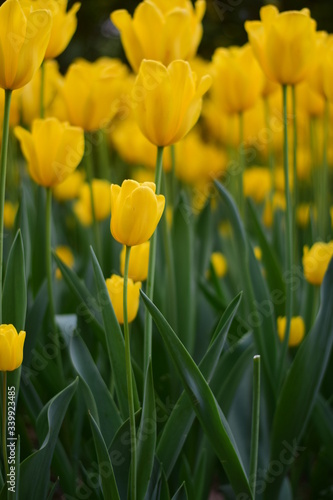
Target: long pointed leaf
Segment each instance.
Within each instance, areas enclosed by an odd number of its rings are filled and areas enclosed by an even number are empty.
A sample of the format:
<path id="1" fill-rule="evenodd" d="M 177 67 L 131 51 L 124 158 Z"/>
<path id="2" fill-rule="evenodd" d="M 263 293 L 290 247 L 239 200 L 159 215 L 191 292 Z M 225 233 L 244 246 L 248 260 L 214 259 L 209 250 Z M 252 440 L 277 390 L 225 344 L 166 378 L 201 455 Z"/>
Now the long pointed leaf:
<path id="1" fill-rule="evenodd" d="M 157 308 L 141 290 L 141 295 L 158 328 L 179 375 L 184 385 L 186 391 L 190 397 L 193 408 L 204 431 L 209 438 L 212 445 L 236 493 L 247 493 L 251 499 L 252 494 L 247 477 L 240 458 L 235 441 L 228 424 L 207 382 L 191 357 L 175 333 Z"/>

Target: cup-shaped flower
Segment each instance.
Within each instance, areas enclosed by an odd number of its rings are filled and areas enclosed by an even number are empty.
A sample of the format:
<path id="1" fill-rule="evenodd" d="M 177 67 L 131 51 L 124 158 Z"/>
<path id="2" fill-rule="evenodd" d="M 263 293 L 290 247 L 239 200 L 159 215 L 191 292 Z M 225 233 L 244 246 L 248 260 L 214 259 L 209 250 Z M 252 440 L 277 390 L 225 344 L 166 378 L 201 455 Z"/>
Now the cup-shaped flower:
<path id="1" fill-rule="evenodd" d="M 305 331 L 305 326 L 303 318 L 300 316 L 296 316 L 291 318 L 289 339 L 288 344 L 290 347 L 294 347 L 300 344 L 304 337 Z M 286 325 L 286 317 L 278 317 L 277 324 L 278 333 L 281 343 L 283 340 L 285 335 Z"/>
<path id="2" fill-rule="evenodd" d="M 22 87 L 30 81 L 44 59 L 46 49 L 49 42 L 51 29 L 52 20 L 51 13 L 46 10 L 38 10 L 25 14 L 18 0 L 7 0 L 0 6 L 0 51 L 1 55 L 0 74 L 0 87 L 4 89 L 9 89 L 14 90 Z"/>
<path id="3" fill-rule="evenodd" d="M 305 246 L 303 252 L 303 259 L 302 259 L 304 274 L 305 277 L 308 282 L 314 285 L 321 285 L 329 263 L 333 256 L 333 241 L 327 243 L 321 242 L 316 242 L 309 250 L 308 246 Z"/>
<path id="4" fill-rule="evenodd" d="M 18 208 L 18 205 L 13 203 L 9 201 L 5 201 L 4 208 L 4 212 L 3 216 L 4 218 L 4 227 L 7 229 L 12 229 L 14 226 L 14 224 Z"/>
<path id="5" fill-rule="evenodd" d="M 51 59 L 55 58 L 65 50 L 73 36 L 76 30 L 77 24 L 76 14 L 82 4 L 76 2 L 67 13 L 66 13 L 68 0 L 20 0 L 21 5 L 25 11 L 42 9 L 46 9 L 50 11 L 52 18 L 52 25 L 50 39 L 45 54 L 45 59 Z"/>
<path id="6" fill-rule="evenodd" d="M 123 80 L 127 74 L 127 67 L 117 59 L 101 58 L 94 62 L 89 62 L 81 59 L 70 65 L 65 77 L 62 93 L 66 106 L 69 120 L 71 124 L 82 127 L 86 131 L 94 131 L 106 127 L 114 116 L 118 111 L 119 100 L 122 90 L 122 84 Z"/>
<path id="7" fill-rule="evenodd" d="M 56 246 L 55 252 L 59 259 L 70 268 L 73 268 L 74 264 L 74 256 L 72 250 L 67 245 Z M 55 274 L 56 277 L 59 281 L 62 277 L 62 274 L 59 268 L 57 268 Z"/>
<path id="8" fill-rule="evenodd" d="M 325 97 L 332 103 L 333 101 L 333 34 L 328 39 L 327 44 L 326 51 L 322 67 L 323 81 L 323 88 Z"/>
<path id="9" fill-rule="evenodd" d="M 132 247 L 131 250 L 129 262 L 129 268 L 128 275 L 134 282 L 139 281 L 144 281 L 147 279 L 148 273 L 149 258 L 150 242 L 148 241 L 146 242 Z M 121 252 L 120 257 L 120 266 L 121 274 L 124 275 L 125 263 L 125 259 L 126 247 L 124 246 Z"/>
<path id="10" fill-rule="evenodd" d="M 120 31 L 122 43 L 128 60 L 134 71 L 138 72 L 142 59 L 149 59 L 159 61 L 166 65 L 177 59 L 189 60 L 195 55 L 202 36 L 202 27 L 201 22 L 205 12 L 206 4 L 205 0 L 197 0 L 194 7 L 190 0 L 174 0 L 167 2 L 163 0 L 145 0 L 138 5 L 132 19 L 128 12 L 122 9 L 115 11 L 111 14 L 111 20 Z"/>
<path id="11" fill-rule="evenodd" d="M 64 202 L 70 200 L 72 200 L 79 197 L 81 189 L 84 183 L 85 174 L 80 170 L 76 170 L 70 175 L 65 179 L 65 181 L 60 184 L 56 185 L 53 189 L 53 194 L 56 199 L 60 202 Z"/>
<path id="12" fill-rule="evenodd" d="M 228 270 L 228 264 L 226 259 L 224 255 L 220 252 L 213 252 L 211 256 L 211 263 L 218 278 L 221 278 L 225 276 Z"/>
<path id="13" fill-rule="evenodd" d="M 296 84 L 305 79 L 308 74 L 311 70 L 314 60 L 315 47 L 316 41 L 316 22 L 310 17 L 310 13 L 308 9 L 303 9 L 300 11 L 287 11 L 280 14 L 276 7 L 272 5 L 268 5 L 260 8 L 260 13 L 261 21 L 245 21 L 245 27 L 254 53 L 267 77 L 276 82 L 281 84 L 288 85 Z"/>
<path id="14" fill-rule="evenodd" d="M 134 106 L 134 111 L 137 122 L 143 134 L 156 146 L 166 146 L 176 143 L 186 135 L 195 124 L 200 116 L 202 104 L 202 97 L 207 91 L 211 84 L 211 75 L 206 75 L 198 82 L 188 62 L 179 60 L 173 62 L 167 67 L 158 62 L 150 60 L 143 60 L 134 85 L 133 95 L 141 95 Z"/>
<path id="15" fill-rule="evenodd" d="M 17 127 L 13 130 L 21 145 L 22 151 L 28 163 L 29 173 L 33 180 L 38 184 L 45 187 L 52 187 L 64 181 L 76 168 L 82 159 L 84 152 L 84 133 L 82 129 L 78 127 L 73 127 L 65 122 L 61 122 L 55 118 L 47 118 L 34 120 L 31 133 L 22 127 Z"/>
<path id="16" fill-rule="evenodd" d="M 133 180 L 124 180 L 121 187 L 114 184 L 111 185 L 111 220 L 110 227 L 112 236 L 119 242 L 127 246 L 132 246 L 139 245 L 149 240 L 154 232 L 161 217 L 165 206 L 165 200 L 164 196 L 155 194 L 156 188 L 155 184 L 150 182 L 145 182 L 141 184 Z"/>
<path id="17" fill-rule="evenodd" d="M 114 311 L 118 321 L 120 324 L 124 324 L 123 305 L 123 300 L 124 278 L 117 275 L 112 275 L 111 278 L 106 280 L 106 284 Z M 133 283 L 132 279 L 128 279 L 127 294 L 127 304 L 128 322 L 132 322 L 135 318 L 137 314 L 139 306 L 140 290 L 141 286 L 140 282 Z"/>
<path id="18" fill-rule="evenodd" d="M 22 331 L 18 333 L 14 326 L 10 324 L 2 324 L 0 327 L 0 371 L 12 371 L 18 368 L 22 364 L 23 358 L 23 348 L 26 335 L 26 332 Z"/>
<path id="19" fill-rule="evenodd" d="M 94 208 L 96 221 L 100 221 L 106 219 L 110 214 L 111 207 L 110 184 L 108 181 L 100 179 L 92 179 L 92 189 L 94 204 Z M 91 193 L 89 183 L 85 183 L 80 187 L 79 199 L 74 206 L 74 211 L 82 224 L 86 226 L 91 225 L 93 221 L 93 217 L 91 203 Z"/>
<path id="20" fill-rule="evenodd" d="M 246 44 L 241 47 L 219 48 L 215 51 L 213 58 L 213 75 L 214 77 L 212 89 L 214 100 L 222 112 L 233 113 L 237 113 L 242 112 L 254 106 L 259 99 L 263 91 L 265 81 L 263 73 L 254 55 L 250 44 Z"/>

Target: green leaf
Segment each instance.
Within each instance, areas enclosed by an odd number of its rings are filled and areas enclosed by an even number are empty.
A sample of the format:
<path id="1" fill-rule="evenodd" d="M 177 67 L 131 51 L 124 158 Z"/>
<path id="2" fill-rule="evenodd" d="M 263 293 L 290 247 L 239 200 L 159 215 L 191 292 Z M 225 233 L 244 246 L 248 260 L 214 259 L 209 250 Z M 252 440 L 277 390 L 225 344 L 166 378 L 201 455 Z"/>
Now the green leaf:
<path id="1" fill-rule="evenodd" d="M 141 290 L 141 295 L 159 330 L 169 353 L 172 359 L 186 391 L 191 399 L 191 403 L 199 421 L 205 433 L 209 438 L 212 445 L 236 493 L 247 493 L 252 499 L 252 493 L 237 448 L 236 444 L 228 424 L 207 382 L 191 357 L 175 333 L 157 308 Z"/>
<path id="2" fill-rule="evenodd" d="M 281 272 L 276 255 L 275 255 L 273 246 L 269 242 L 266 237 L 264 230 L 258 216 L 252 200 L 248 197 L 248 204 L 251 217 L 256 233 L 259 244 L 262 251 L 262 259 L 266 272 L 266 277 L 269 288 L 271 292 L 275 292 L 276 290 L 281 291 L 281 300 L 275 304 L 275 307 L 277 315 L 284 315 L 285 293 L 285 284 L 282 278 Z"/>
<path id="3" fill-rule="evenodd" d="M 19 230 L 21 231 L 24 249 L 25 259 L 25 269 L 28 278 L 31 267 L 31 229 L 29 225 L 28 208 L 26 199 L 27 195 L 25 190 L 22 188 L 18 211 L 15 220 L 15 233 Z"/>
<path id="4" fill-rule="evenodd" d="M 126 373 L 124 338 L 120 326 L 113 309 L 103 274 L 93 249 L 91 247 L 91 252 L 94 271 L 97 290 L 98 290 L 98 302 L 101 306 L 106 338 L 106 343 L 114 379 L 115 388 L 119 403 L 121 414 L 125 419 L 128 415 L 127 382 Z M 138 408 L 138 399 L 134 376 L 133 383 L 134 397 L 136 409 Z"/>
<path id="5" fill-rule="evenodd" d="M 32 360 L 33 349 L 36 348 L 37 340 L 40 336 L 43 329 L 43 320 L 47 311 L 48 303 L 47 283 L 45 279 L 36 296 L 30 310 L 28 312 L 26 320 L 26 328 L 27 334 L 24 347 L 24 358 L 23 362 L 25 366 L 29 367 Z"/>
<path id="6" fill-rule="evenodd" d="M 117 431 L 122 424 L 122 420 L 117 407 L 111 395 L 94 362 L 90 353 L 81 337 L 77 335 L 72 337 L 69 350 L 71 359 L 74 367 L 80 377 L 84 383 L 85 389 L 85 397 L 88 409 L 100 427 L 103 438 L 107 444 L 110 444 Z"/>
<path id="7" fill-rule="evenodd" d="M 329 359 L 333 341 L 333 258 L 328 267 L 321 289 L 321 304 L 316 320 L 312 329 L 306 337 L 299 348 L 282 387 L 274 418 L 271 445 L 271 461 L 280 460 L 286 448 L 291 450 L 287 456 L 295 458 L 302 452 L 302 447 L 299 447 L 300 440 L 306 427 L 317 398 L 319 389 L 326 370 Z M 277 497 L 288 466 L 285 459 L 283 466 L 283 470 L 273 483 L 267 484 L 267 498 L 273 499 Z"/>
<path id="8" fill-rule="evenodd" d="M 130 422 L 128 418 L 118 430 L 109 449 L 109 453 L 113 468 L 120 497 L 126 499 L 128 490 L 130 465 L 131 459 L 131 441 Z M 137 425 L 141 414 L 141 410 L 135 413 L 136 427 Z"/>
<path id="9" fill-rule="evenodd" d="M 175 211 L 173 221 L 172 230 L 174 253 L 175 274 L 177 278 L 176 283 L 177 304 L 178 316 L 178 330 L 180 333 L 182 341 L 191 354 L 194 349 L 195 338 L 194 334 L 195 330 L 194 326 L 195 320 L 195 298 L 194 293 L 195 289 L 194 258 L 194 237 L 193 224 L 191 218 L 186 215 L 186 207 L 190 205 L 190 201 L 186 197 L 182 191 L 179 204 Z"/>
<path id="10" fill-rule="evenodd" d="M 212 214 L 210 201 L 209 200 L 201 212 L 198 219 L 196 226 L 197 239 L 199 243 L 197 273 L 199 277 L 204 276 L 207 269 L 208 269 L 212 251 L 213 239 L 213 233 L 214 235 L 212 220 Z"/>
<path id="11" fill-rule="evenodd" d="M 53 256 L 59 269 L 60 269 L 62 275 L 69 288 L 79 301 L 79 305 L 76 313 L 83 316 L 85 321 L 91 324 L 97 336 L 103 347 L 106 349 L 106 345 L 104 331 L 100 323 L 99 308 L 95 298 L 92 296 L 82 280 L 78 277 L 76 273 L 63 263 L 61 259 L 53 251 Z"/>
<path id="12" fill-rule="evenodd" d="M 99 473 L 101 480 L 103 494 L 105 499 L 116 500 L 120 499 L 120 498 L 116 483 L 113 469 L 108 450 L 100 430 L 96 422 L 90 413 L 90 422 L 95 445 L 96 452 L 98 460 L 99 468 Z"/>
<path id="13" fill-rule="evenodd" d="M 150 358 L 146 375 L 141 420 L 137 435 L 137 492 L 138 498 L 144 498 L 146 493 L 153 468 L 156 443 L 156 415 L 153 377 L 151 360 Z"/>
<path id="14" fill-rule="evenodd" d="M 46 236 L 45 234 L 46 230 L 46 189 L 40 186 L 34 185 L 35 195 L 34 205 L 36 208 L 32 222 L 33 228 L 31 240 L 32 252 L 32 260 L 31 264 L 32 266 L 31 275 L 33 295 L 36 295 L 46 275 L 46 252 L 45 248 Z"/>
<path id="15" fill-rule="evenodd" d="M 325 399 L 319 394 L 317 398 L 316 404 L 314 408 L 312 417 L 316 430 L 320 437 L 323 445 L 324 446 L 331 463 L 331 466 L 333 466 L 333 410 Z"/>
<path id="16" fill-rule="evenodd" d="M 70 402 L 77 387 L 78 379 L 77 379 L 55 396 L 43 409 L 38 419 L 39 436 L 40 440 L 44 439 L 40 449 L 28 457 L 21 463 L 20 496 L 20 500 L 31 500 L 32 498 L 39 499 L 46 498 L 49 485 L 50 468 L 53 455 L 61 425 Z"/>
<path id="17" fill-rule="evenodd" d="M 23 244 L 21 233 L 19 229 L 16 235 L 10 251 L 3 288 L 2 303 L 3 312 L 2 315 L 2 322 L 5 324 L 13 324 L 17 330 L 17 331 L 24 330 L 27 304 L 27 292 L 25 272 L 25 264 Z"/>
<path id="18" fill-rule="evenodd" d="M 186 500 L 188 499 L 185 482 L 179 487 L 179 488 L 174 495 L 173 494 L 172 500 Z"/>
<path id="19" fill-rule="evenodd" d="M 183 448 L 186 439 L 195 418 L 195 414 L 190 400 L 185 392 L 183 392 L 174 407 L 163 429 L 157 448 L 157 454 L 168 478 Z M 199 365 L 199 368 L 206 379 L 210 380 L 215 370 L 223 348 L 230 326 L 239 307 L 241 299 L 240 293 L 230 304 L 220 319 L 213 335 L 212 341 L 205 356 Z"/>

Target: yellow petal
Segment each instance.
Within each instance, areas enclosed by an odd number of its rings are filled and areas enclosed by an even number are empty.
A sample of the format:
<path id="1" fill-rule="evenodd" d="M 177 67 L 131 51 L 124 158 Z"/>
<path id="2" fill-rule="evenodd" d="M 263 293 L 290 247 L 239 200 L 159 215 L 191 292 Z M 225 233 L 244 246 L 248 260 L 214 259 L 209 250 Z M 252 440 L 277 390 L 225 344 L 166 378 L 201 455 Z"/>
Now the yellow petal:
<path id="1" fill-rule="evenodd" d="M 131 17 L 126 10 L 121 9 L 121 10 L 114 11 L 111 15 L 111 19 L 114 24 L 119 30 L 121 34 L 121 40 L 128 60 L 134 71 L 136 72 L 139 70 L 140 64 L 144 56 L 144 53 L 141 44 L 140 40 L 138 38 L 133 26 Z"/>
<path id="2" fill-rule="evenodd" d="M 21 7 L 17 0 L 8 0 L 0 6 L 0 54 L 1 58 L 0 71 L 0 84 L 2 88 L 11 88 L 15 81 L 19 55 L 25 42 L 25 33 L 27 22 L 27 20 Z"/>
<path id="3" fill-rule="evenodd" d="M 7 371 L 11 369 L 11 350 L 6 336 L 2 333 L 0 333 L 0 371 Z"/>
<path id="4" fill-rule="evenodd" d="M 60 183 L 72 173 L 80 163 L 84 153 L 84 134 L 83 129 L 76 127 L 66 127 L 62 134 L 54 159 L 54 164 L 53 164 L 56 174 L 57 179 L 56 184 Z"/>

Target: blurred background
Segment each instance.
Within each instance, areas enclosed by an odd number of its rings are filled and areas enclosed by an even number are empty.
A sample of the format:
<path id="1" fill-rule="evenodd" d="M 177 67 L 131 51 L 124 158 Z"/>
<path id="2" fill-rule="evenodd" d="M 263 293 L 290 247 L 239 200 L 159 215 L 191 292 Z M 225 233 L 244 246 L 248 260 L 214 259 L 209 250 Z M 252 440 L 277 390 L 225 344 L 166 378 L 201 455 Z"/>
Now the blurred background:
<path id="1" fill-rule="evenodd" d="M 281 11 L 294 9 L 298 10 L 306 7 L 310 9 L 312 16 L 317 22 L 318 29 L 333 33 L 333 0 L 299 0 L 271 1 L 249 0 L 207 0 L 206 14 L 203 21 L 204 35 L 197 54 L 209 60 L 217 46 L 243 45 L 247 40 L 247 36 L 243 26 L 246 19 L 259 19 L 259 8 L 267 4 L 275 4 Z M 112 25 L 109 16 L 112 11 L 120 8 L 127 9 L 132 15 L 139 2 L 134 0 L 81 0 L 82 5 L 78 13 L 78 29 L 69 47 L 59 58 L 61 70 L 65 71 L 70 62 L 77 57 L 84 57 L 90 60 L 94 60 L 100 56 L 105 55 L 112 57 L 119 57 L 126 60 L 116 28 Z M 70 0 L 69 6 L 76 2 Z"/>

